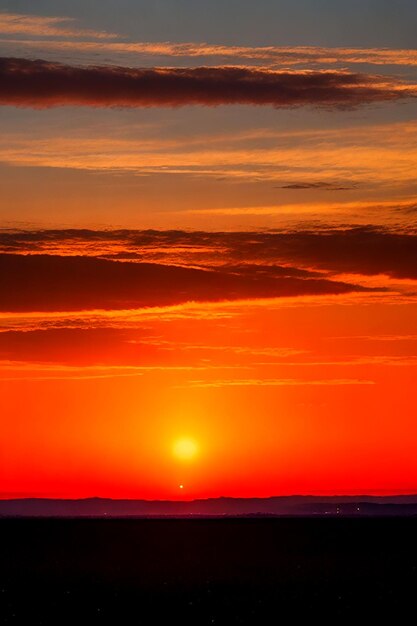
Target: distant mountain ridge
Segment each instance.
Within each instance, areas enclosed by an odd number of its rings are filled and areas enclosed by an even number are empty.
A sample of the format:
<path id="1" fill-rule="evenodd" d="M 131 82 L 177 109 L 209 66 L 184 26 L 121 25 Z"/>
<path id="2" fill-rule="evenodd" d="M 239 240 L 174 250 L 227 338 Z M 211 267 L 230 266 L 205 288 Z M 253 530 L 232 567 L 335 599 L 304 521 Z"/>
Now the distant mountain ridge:
<path id="1" fill-rule="evenodd" d="M 417 516 L 417 494 L 394 496 L 279 496 L 264 498 L 239 498 L 225 497 L 184 501 L 154 500 L 122 500 L 103 498 L 91 498 L 71 500 L 66 499 L 21 498 L 0 500 L 0 517 L 156 517 L 183 517 L 198 516 L 205 517 L 298 516 L 388 516 Z"/>

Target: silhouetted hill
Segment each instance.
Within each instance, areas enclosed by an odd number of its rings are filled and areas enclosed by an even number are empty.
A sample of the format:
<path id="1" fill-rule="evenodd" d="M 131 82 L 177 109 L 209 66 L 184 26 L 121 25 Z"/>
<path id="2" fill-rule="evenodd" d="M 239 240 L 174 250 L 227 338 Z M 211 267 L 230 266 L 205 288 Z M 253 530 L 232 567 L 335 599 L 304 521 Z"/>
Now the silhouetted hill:
<path id="1" fill-rule="evenodd" d="M 101 498 L 92 498 L 76 500 L 54 499 L 14 499 L 0 500 L 0 517 L 177 517 L 200 516 L 206 517 L 217 516 L 388 516 L 417 515 L 417 495 L 398 496 L 292 496 L 261 498 L 232 498 L 226 497 L 202 500 L 179 501 L 116 500 Z"/>

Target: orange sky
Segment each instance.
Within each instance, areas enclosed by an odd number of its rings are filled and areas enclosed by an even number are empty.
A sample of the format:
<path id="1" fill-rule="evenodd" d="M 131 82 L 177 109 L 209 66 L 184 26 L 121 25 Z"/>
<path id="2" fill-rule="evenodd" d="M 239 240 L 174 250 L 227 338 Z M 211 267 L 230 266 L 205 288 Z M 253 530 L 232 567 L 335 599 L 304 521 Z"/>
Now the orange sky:
<path id="1" fill-rule="evenodd" d="M 119 316 L 115 328 L 109 328 L 109 316 L 79 319 L 80 329 L 64 330 L 67 320 L 73 325 L 78 316 L 66 314 L 41 331 L 32 329 L 12 349 L 0 372 L 4 411 L 1 462 L 3 495 L 105 496 L 163 498 L 216 496 L 220 495 L 265 496 L 274 493 L 314 493 L 401 492 L 415 489 L 417 474 L 414 413 L 417 335 L 413 335 L 416 305 L 410 301 L 398 304 L 339 296 L 321 304 L 315 299 L 221 305 L 167 308 L 156 317 L 145 315 L 129 322 L 132 311 Z M 172 456 L 172 443 L 182 437 L 191 437 L 199 444 L 199 452 L 192 461 L 184 462 Z M 400 323 L 403 335 L 396 335 Z"/>
<path id="2" fill-rule="evenodd" d="M 0 497 L 46 497 L 185 498 L 303 494 L 409 493 L 417 491 L 416 420 L 417 327 L 416 126 L 415 118 L 416 54 L 408 45 L 324 45 L 303 39 L 296 43 L 215 42 L 209 37 L 168 41 L 156 26 L 145 42 L 100 15 L 54 15 L 52 5 L 50 15 L 0 13 L 0 69 L 3 87 L 0 97 L 0 214 L 0 399 Z M 198 452 L 188 460 L 172 454 L 176 442 L 185 438 L 195 443 Z"/>

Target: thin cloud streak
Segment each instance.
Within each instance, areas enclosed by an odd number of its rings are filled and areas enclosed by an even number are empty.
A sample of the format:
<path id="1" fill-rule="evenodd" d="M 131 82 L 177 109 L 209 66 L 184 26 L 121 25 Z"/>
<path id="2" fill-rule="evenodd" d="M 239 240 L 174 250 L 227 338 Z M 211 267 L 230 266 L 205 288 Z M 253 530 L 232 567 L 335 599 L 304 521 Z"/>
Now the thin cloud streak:
<path id="1" fill-rule="evenodd" d="M 314 380 L 292 379 L 272 379 L 257 378 L 253 379 L 222 379 L 211 381 L 202 380 L 190 381 L 189 387 L 206 388 L 241 387 L 262 387 L 297 386 L 334 386 L 357 385 L 376 385 L 375 381 L 370 380 L 348 379 L 332 379 Z"/>
<path id="2" fill-rule="evenodd" d="M 162 372 L 167 371 L 181 372 L 229 370 L 244 370 L 249 368 L 243 365 L 229 365 L 225 364 L 219 365 L 213 364 L 201 365 L 197 364 L 187 365 L 179 365 L 164 363 L 156 365 L 81 365 L 72 365 L 61 363 L 44 363 L 34 360 L 26 361 L 0 360 L 0 380 L 22 380 L 21 376 L 8 377 L 10 372 L 23 373 L 25 380 L 36 380 L 71 379 L 78 380 L 83 378 L 92 379 L 126 377 L 140 377 L 150 372 Z M 5 376 L 1 372 L 6 372 Z"/>
<path id="3" fill-rule="evenodd" d="M 146 322 L 158 322 L 164 325 L 176 321 L 211 322 L 228 323 L 232 320 L 239 320 L 242 316 L 258 309 L 276 310 L 301 307 L 315 308 L 341 306 L 345 307 L 360 306 L 368 306 L 372 304 L 404 306 L 416 304 L 416 294 L 406 295 L 374 292 L 354 293 L 344 295 L 306 296 L 231 301 L 202 303 L 190 302 L 175 306 L 159 307 L 146 307 L 142 309 L 45 312 L 0 312 L 0 332 L 18 331 L 29 332 L 56 329 L 93 329 L 100 328 L 137 330 L 139 324 Z"/>
<path id="4" fill-rule="evenodd" d="M 14 34 L 31 35 L 42 37 L 58 36 L 63 37 L 89 37 L 95 39 L 111 39 L 120 38 L 120 35 L 90 29 L 74 28 L 67 28 L 67 25 L 71 25 L 76 22 L 76 18 L 64 17 L 51 17 L 12 13 L 0 13 L 0 33 L 8 35 Z M 47 45 L 55 42 L 41 41 L 33 41 L 33 46 L 40 43 Z M 82 46 L 83 42 L 66 42 L 68 43 Z M 14 40 L 20 44 L 25 43 L 24 41 Z M 10 43 L 10 40 L 7 39 L 3 42 Z M 61 41 L 56 43 L 66 43 Z"/>
<path id="5" fill-rule="evenodd" d="M 269 300 L 263 301 L 249 301 L 213 303 L 203 303 L 189 302 L 177 305 L 162 307 L 147 307 L 136 309 L 103 310 L 105 309 L 70 311 L 37 311 L 20 313 L 16 312 L 0 312 L 0 332 L 17 331 L 31 331 L 66 328 L 75 329 L 90 329 L 103 327 L 110 328 L 136 329 L 139 323 L 151 321 L 172 322 L 178 320 L 202 320 L 206 321 L 229 320 L 237 316 L 238 312 L 234 307 L 244 306 L 251 303 L 256 304 L 270 302 Z"/>
<path id="6" fill-rule="evenodd" d="M 280 46 L 261 46 L 257 47 L 217 45 L 204 43 L 146 42 L 114 42 L 45 40 L 47 41 L 1 39 L 0 44 L 7 46 L 15 46 L 46 51 L 60 52 L 103 53 L 103 55 L 126 55 L 130 58 L 143 57 L 177 59 L 206 59 L 213 58 L 222 62 L 229 60 L 235 64 L 253 62 L 280 65 L 285 67 L 298 66 L 316 66 L 356 64 L 382 66 L 386 65 L 412 67 L 417 66 L 417 51 L 413 49 L 361 48 L 299 46 L 290 47 Z M 102 34 L 103 38 L 112 38 L 117 36 Z M 100 33 L 91 36 L 100 39 Z M 62 35 L 62 30 L 56 33 Z M 28 29 L 27 34 L 31 34 Z"/>
<path id="7" fill-rule="evenodd" d="M 387 187 L 392 194 L 408 192 L 410 186 L 415 186 L 417 165 L 417 125 L 413 123 L 398 123 L 360 128 L 350 127 L 336 131 L 277 132 L 255 131 L 251 133 L 233 134 L 208 138 L 204 134 L 192 138 L 186 145 L 177 139 L 138 137 L 118 137 L 105 139 L 98 137 L 73 136 L 69 137 L 49 136 L 47 140 L 37 136 L 3 132 L 0 139 L 0 162 L 13 166 L 59 168 L 140 176 L 179 174 L 185 177 L 213 179 L 221 178 L 234 183 L 270 181 L 276 183 L 278 189 L 293 191 L 294 196 L 302 195 L 294 191 L 334 192 L 347 191 L 354 194 L 361 187 Z"/>
<path id="8" fill-rule="evenodd" d="M 333 215 L 337 213 L 344 215 L 346 219 L 345 223 L 359 217 L 363 212 L 369 225 L 369 215 L 379 213 L 378 217 L 381 219 L 380 211 L 384 208 L 387 212 L 416 211 L 417 201 L 414 197 L 404 200 L 359 201 L 353 202 L 344 201 L 322 202 L 313 202 L 294 204 L 278 204 L 270 206 L 250 206 L 203 209 L 187 209 L 183 211 L 179 211 L 178 214 L 187 213 L 191 215 L 208 215 L 241 216 L 248 215 L 269 216 L 291 214 L 308 214 L 316 216 Z"/>

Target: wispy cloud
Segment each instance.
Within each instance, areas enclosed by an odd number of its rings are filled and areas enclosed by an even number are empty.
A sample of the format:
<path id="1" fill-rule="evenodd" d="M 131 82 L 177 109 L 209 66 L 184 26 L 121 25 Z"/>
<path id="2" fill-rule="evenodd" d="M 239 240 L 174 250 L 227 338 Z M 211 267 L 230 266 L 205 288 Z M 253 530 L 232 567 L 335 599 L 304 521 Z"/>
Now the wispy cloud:
<path id="1" fill-rule="evenodd" d="M 200 43 L 153 42 L 155 43 L 127 43 L 120 50 L 128 51 L 153 56 L 180 57 L 214 57 L 222 59 L 231 58 L 235 60 L 254 61 L 261 60 L 284 65 L 317 64 L 321 65 L 346 63 L 353 64 L 398 65 L 417 65 L 417 51 L 413 49 L 363 48 L 357 48 L 301 46 L 288 47 L 282 46 L 231 46 Z"/>
<path id="2" fill-rule="evenodd" d="M 154 366 L 144 365 L 137 366 L 125 365 L 85 365 L 81 366 L 58 363 L 38 363 L 35 359 L 28 361 L 10 361 L 0 360 L 0 380 L 5 382 L 27 380 L 37 381 L 60 380 L 97 380 L 101 379 L 143 377 L 146 373 L 157 372 L 190 372 L 214 370 L 240 369 L 234 367 L 210 365 L 191 365 L 187 366 L 162 363 Z"/>
<path id="3" fill-rule="evenodd" d="M 344 186 L 339 183 L 335 182 L 317 181 L 308 181 L 306 182 L 294 182 L 285 184 L 278 188 L 284 189 L 299 190 L 341 191 L 355 189 L 357 185 Z"/>
<path id="4" fill-rule="evenodd" d="M 402 342 L 417 341 L 417 335 L 413 334 L 388 334 L 380 335 L 377 334 L 373 335 L 356 335 L 336 336 L 331 339 L 336 339 L 347 340 L 350 342 L 357 339 L 365 341 L 388 342 Z"/>
<path id="5" fill-rule="evenodd" d="M 230 328 L 244 316 L 264 311 L 295 309 L 301 306 L 307 309 L 332 307 L 336 306 L 349 308 L 357 306 L 382 305 L 415 306 L 416 294 L 402 294 L 386 292 L 353 292 L 343 295 L 321 295 L 241 300 L 214 302 L 187 302 L 180 305 L 122 310 L 43 311 L 9 312 L 0 312 L 0 332 L 32 332 L 59 329 L 98 329 L 102 328 L 132 330 L 137 331 L 139 326 L 145 323 L 158 323 L 164 325 L 174 322 L 199 323 L 212 322 Z"/>
<path id="6" fill-rule="evenodd" d="M 120 35 L 89 29 L 83 29 L 76 26 L 70 27 L 76 23 L 75 18 L 65 17 L 53 17 L 24 14 L 0 12 L 0 34 L 12 35 L 16 34 L 43 37 L 59 36 L 60 37 L 89 37 L 95 39 L 111 39 L 120 38 Z M 82 42 L 78 42 L 74 45 L 82 45 Z M 34 46 L 39 42 L 33 41 Z"/>
<path id="7" fill-rule="evenodd" d="M 5 128 L 0 137 L 0 161 L 7 164 L 29 167 L 48 167 L 138 175 L 173 174 L 199 178 L 222 179 L 232 182 L 274 182 L 277 189 L 301 191 L 292 195 L 297 197 L 306 191 L 327 192 L 348 191 L 350 196 L 359 189 L 379 188 L 400 194 L 416 185 L 417 155 L 417 124 L 409 122 L 362 127 L 348 127 L 336 130 L 294 131 L 267 131 L 263 129 L 242 133 L 207 136 L 203 133 L 195 135 L 185 143 L 175 138 L 151 137 L 147 135 L 110 137 L 62 136 L 39 136 L 35 129 L 30 135 L 7 132 Z"/>
<path id="8" fill-rule="evenodd" d="M 417 65 L 417 51 L 413 49 L 321 47 L 313 46 L 233 46 L 187 42 L 180 43 L 172 42 L 121 42 L 45 40 L 18 40 L 2 39 L 0 43 L 4 46 L 17 46 L 29 49 L 55 52 L 92 53 L 96 55 L 101 53 L 103 57 L 123 55 L 132 61 L 138 57 L 142 60 L 146 58 L 177 59 L 202 59 L 206 62 L 211 58 L 218 62 L 228 62 L 237 64 L 250 62 L 288 67 L 295 66 L 364 65 L 413 67 Z M 10 30 L 15 26 L 7 24 L 9 20 L 5 20 L 4 33 L 21 33 L 38 35 L 42 34 L 64 36 L 65 30 L 54 26 L 66 18 L 36 18 L 28 15 L 25 26 L 27 30 Z M 73 30 L 74 34 L 93 32 L 91 38 L 100 38 L 100 34 L 93 31 L 81 31 Z M 113 38 L 117 36 L 104 33 L 101 38 Z M 30 18 L 32 17 L 34 26 L 32 31 Z M 46 23 L 40 20 L 51 20 Z"/>
<path id="9" fill-rule="evenodd" d="M 415 211 L 417 202 L 415 198 L 410 198 L 405 200 L 358 201 L 354 202 L 343 201 L 335 202 L 305 202 L 301 204 L 276 204 L 268 206 L 245 206 L 203 209 L 188 209 L 183 212 L 193 215 L 243 216 L 248 215 L 258 216 L 291 215 L 295 214 L 310 215 L 316 217 L 320 216 L 329 218 L 334 215 L 339 214 L 345 218 L 344 224 L 350 221 L 355 221 L 365 214 L 365 220 L 360 221 L 368 224 L 377 214 L 380 221 L 382 211 L 388 213 L 395 212 L 397 221 L 399 212 Z"/>
<path id="10" fill-rule="evenodd" d="M 376 383 L 371 380 L 349 379 L 324 379 L 320 380 L 288 379 L 273 379 L 256 378 L 252 379 L 228 379 L 206 380 L 198 380 L 190 381 L 189 386 L 203 388 L 243 387 L 269 387 L 292 386 L 334 386 L 357 385 L 373 385 Z"/>
<path id="11" fill-rule="evenodd" d="M 206 302 L 202 303 L 188 302 L 180 305 L 148 307 L 136 309 L 129 309 L 107 310 L 103 309 L 71 311 L 38 311 L 16 312 L 0 312 L 0 332 L 18 331 L 31 332 L 40 330 L 61 329 L 92 329 L 97 328 L 132 329 L 137 330 L 140 323 L 158 321 L 165 323 L 184 320 L 191 321 L 229 321 L 239 315 L 239 307 L 251 304 L 255 306 L 266 302 L 270 303 L 270 300 L 256 300 L 248 302 Z"/>
<path id="12" fill-rule="evenodd" d="M 400 100 L 416 96 L 417 87 L 397 80 L 375 75 L 352 73 L 345 71 L 277 71 L 239 67 L 158 68 L 141 69 L 114 67 L 77 67 L 43 61 L 32 61 L 23 59 L 1 58 L 0 63 L 0 104 L 40 108 L 69 105 L 76 106 L 109 107 L 119 106 L 132 107 L 174 107 L 190 105 L 208 106 L 229 105 L 259 105 L 279 107 L 300 106 L 353 107 L 367 104 Z"/>

